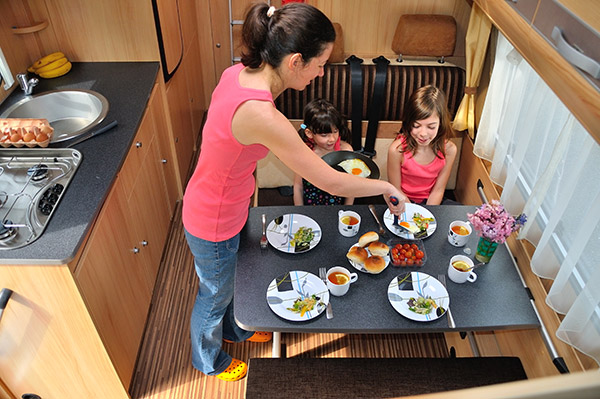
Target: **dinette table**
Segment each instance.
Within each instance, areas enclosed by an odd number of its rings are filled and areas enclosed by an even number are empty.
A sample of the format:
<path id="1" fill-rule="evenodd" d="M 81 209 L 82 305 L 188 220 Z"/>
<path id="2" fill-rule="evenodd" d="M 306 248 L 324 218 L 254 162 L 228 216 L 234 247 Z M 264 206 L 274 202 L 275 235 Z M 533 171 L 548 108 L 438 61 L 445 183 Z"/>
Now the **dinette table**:
<path id="1" fill-rule="evenodd" d="M 449 224 L 455 220 L 467 221 L 467 213 L 476 211 L 474 206 L 451 205 L 424 206 L 435 218 L 435 231 L 422 240 L 427 260 L 422 266 L 399 267 L 389 264 L 380 274 L 370 274 L 354 269 L 345 255 L 363 233 L 380 230 L 366 205 L 341 206 L 275 206 L 250 208 L 247 222 L 241 233 L 238 261 L 235 275 L 234 312 L 236 323 L 248 331 L 274 331 L 274 356 L 278 356 L 280 332 L 331 333 L 403 333 L 465 331 L 487 331 L 507 329 L 532 329 L 541 327 L 526 289 L 523 285 L 511 255 L 505 245 L 499 245 L 490 262 L 474 270 L 477 275 L 477 281 L 458 284 L 447 279 L 446 286 L 449 297 L 449 304 L 456 328 L 449 327 L 447 313 L 432 321 L 415 321 L 401 315 L 392 305 L 388 297 L 388 287 L 393 279 L 404 273 L 414 271 L 425 273 L 435 278 L 440 274 L 446 275 L 451 257 L 460 254 L 474 258 L 478 237 L 473 231 L 465 247 L 454 247 L 447 240 Z M 358 274 L 358 279 L 344 296 L 328 296 L 335 316 L 328 320 L 324 312 L 309 320 L 291 321 L 276 315 L 267 302 L 267 289 L 273 280 L 291 270 L 306 271 L 318 276 L 319 266 L 328 268 L 342 266 Z M 296 214 L 308 216 L 319 225 L 321 237 L 319 243 L 309 250 L 299 253 L 287 253 L 270 246 L 263 250 L 259 244 L 262 233 L 262 214 L 266 215 L 267 224 L 283 214 Z M 338 214 L 339 210 L 353 210 L 361 216 L 360 232 L 354 237 L 343 237 L 338 230 Z M 399 238 L 385 227 L 386 232 L 379 240 L 384 242 Z M 382 223 L 386 205 L 375 205 L 376 213 Z"/>

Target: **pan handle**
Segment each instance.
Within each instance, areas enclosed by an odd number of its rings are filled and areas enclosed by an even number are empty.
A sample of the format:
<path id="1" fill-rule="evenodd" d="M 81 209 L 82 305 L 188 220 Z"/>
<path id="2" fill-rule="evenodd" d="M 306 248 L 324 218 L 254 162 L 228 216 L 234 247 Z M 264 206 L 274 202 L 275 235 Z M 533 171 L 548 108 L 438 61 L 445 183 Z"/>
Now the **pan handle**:
<path id="1" fill-rule="evenodd" d="M 13 293 L 13 291 L 7 288 L 3 288 L 0 292 L 0 322 L 2 317 L 2 316 L 4 309 L 5 309 L 8 302 Z"/>

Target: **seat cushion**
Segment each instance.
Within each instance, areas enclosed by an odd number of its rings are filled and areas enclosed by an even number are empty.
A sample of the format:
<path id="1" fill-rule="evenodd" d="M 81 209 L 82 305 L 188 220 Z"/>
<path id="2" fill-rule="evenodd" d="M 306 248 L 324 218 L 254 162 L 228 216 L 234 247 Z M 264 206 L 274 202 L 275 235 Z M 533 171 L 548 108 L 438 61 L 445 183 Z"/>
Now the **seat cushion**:
<path id="1" fill-rule="evenodd" d="M 526 379 L 526 374 L 518 357 L 438 358 L 296 358 L 250 358 L 246 389 L 246 399 L 267 398 L 271 399 L 280 398 L 378 398 L 429 393 L 468 388 Z"/>

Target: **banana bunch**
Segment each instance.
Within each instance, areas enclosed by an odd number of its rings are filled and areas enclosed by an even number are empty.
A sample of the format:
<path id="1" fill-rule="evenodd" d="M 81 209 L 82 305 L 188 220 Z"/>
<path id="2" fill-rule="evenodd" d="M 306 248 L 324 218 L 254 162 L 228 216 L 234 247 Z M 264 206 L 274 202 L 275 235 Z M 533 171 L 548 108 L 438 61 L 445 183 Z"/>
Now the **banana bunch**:
<path id="1" fill-rule="evenodd" d="M 28 68 L 28 71 L 36 74 L 43 78 L 55 78 L 64 75 L 70 71 L 73 66 L 62 52 L 55 52 L 41 58 Z"/>

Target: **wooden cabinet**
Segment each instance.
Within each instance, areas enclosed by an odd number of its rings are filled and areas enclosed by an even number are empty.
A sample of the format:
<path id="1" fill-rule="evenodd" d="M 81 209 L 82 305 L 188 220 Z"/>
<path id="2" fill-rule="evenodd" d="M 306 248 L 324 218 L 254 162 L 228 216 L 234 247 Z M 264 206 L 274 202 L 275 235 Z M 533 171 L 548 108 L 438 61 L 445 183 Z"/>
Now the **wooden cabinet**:
<path id="1" fill-rule="evenodd" d="M 10 288 L 13 292 L 0 321 L 0 377 L 5 385 L 4 390 L 18 398 L 27 393 L 35 393 L 44 399 L 65 398 L 97 398 L 128 399 L 127 392 L 117 375 L 100 337 L 76 286 L 68 266 L 2 265 L 0 272 L 1 288 Z M 106 294 L 111 295 L 110 289 Z"/>
<path id="2" fill-rule="evenodd" d="M 164 163 L 159 148 L 159 136 L 167 133 L 157 121 L 162 119 L 152 111 L 160 111 L 161 95 L 154 89 L 147 109 L 123 166 L 99 216 L 77 268 L 75 277 L 96 326 L 124 386 L 129 386 L 142 336 L 166 237 L 168 232 L 173 203 L 169 199 L 166 176 L 172 167 L 172 163 Z"/>

